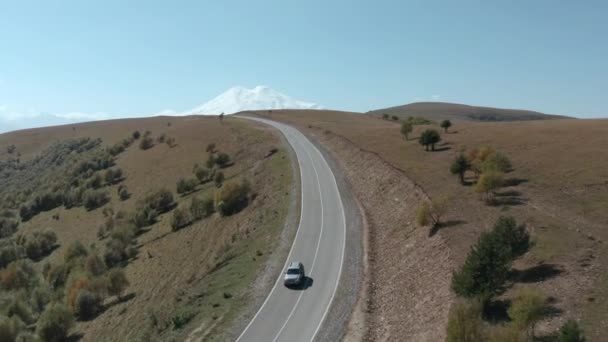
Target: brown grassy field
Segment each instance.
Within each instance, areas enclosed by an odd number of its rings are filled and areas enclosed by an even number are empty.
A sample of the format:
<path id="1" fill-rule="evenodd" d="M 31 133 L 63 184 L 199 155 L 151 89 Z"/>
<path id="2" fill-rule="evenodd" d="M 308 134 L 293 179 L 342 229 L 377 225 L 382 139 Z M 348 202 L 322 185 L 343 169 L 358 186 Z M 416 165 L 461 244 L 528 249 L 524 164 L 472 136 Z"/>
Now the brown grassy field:
<path id="1" fill-rule="evenodd" d="M 111 201 L 101 208 L 89 211 L 81 207 L 68 209 L 61 207 L 41 213 L 30 220 L 20 224 L 18 234 L 27 234 L 35 230 L 50 228 L 58 235 L 59 247 L 37 264 L 40 268 L 45 262 L 61 262 L 67 246 L 76 239 L 93 250 L 102 250 L 106 240 L 97 236 L 98 227 L 106 221 L 104 210 L 129 212 L 135 209 L 136 203 L 152 190 L 165 188 L 173 192 L 178 208 L 189 206 L 191 197 L 203 195 L 213 197 L 216 188 L 213 182 L 200 185 L 194 193 L 182 196 L 176 194 L 176 181 L 182 177 L 192 177 L 195 164 L 204 165 L 207 158 L 206 146 L 214 142 L 217 149 L 230 155 L 235 164 L 224 169 L 227 183 L 249 180 L 254 195 L 248 207 L 236 215 L 221 218 L 218 213 L 173 233 L 170 224 L 171 212 L 163 214 L 137 238 L 137 255 L 123 268 L 130 283 L 122 302 L 109 298 L 104 304 L 104 311 L 93 320 L 77 323 L 71 334 L 86 341 L 184 340 L 194 328 L 199 328 L 196 337 L 214 341 L 224 340 L 233 333 L 230 328 L 237 316 L 262 292 L 252 289 L 253 282 L 263 269 L 275 249 L 285 221 L 289 202 L 293 200 L 293 175 L 289 157 L 278 135 L 264 126 L 229 117 L 222 123 L 215 117 L 197 117 L 193 116 L 117 120 L 19 131 L 0 135 L 0 160 L 7 157 L 6 147 L 14 143 L 22 161 L 29 160 L 57 140 L 81 137 L 102 138 L 104 145 L 111 145 L 130 135 L 134 130 L 151 131 L 154 138 L 164 133 L 176 139 L 173 148 L 162 142 L 145 151 L 138 148 L 137 141 L 116 158 L 116 166 L 123 170 L 126 178 L 120 184 L 128 186 L 131 197 L 125 201 L 119 201 L 116 190 L 119 184 L 106 187 L 111 195 Z M 184 326 L 176 327 L 174 321 L 177 316 L 186 318 Z M 268 152 L 276 148 L 277 152 L 273 154 Z"/>
<path id="2" fill-rule="evenodd" d="M 608 145 L 608 120 L 556 120 L 498 123 L 457 122 L 443 138 L 436 152 L 426 152 L 417 142 L 418 134 L 427 127 L 417 125 L 408 142 L 399 134 L 400 123 L 360 114 L 326 111 L 271 111 L 258 114 L 296 125 L 310 135 L 329 142 L 338 137 L 359 149 L 361 155 L 368 154 L 378 156 L 418 184 L 432 198 L 448 196 L 448 209 L 444 219 L 446 223 L 439 232 L 449 247 L 450 260 L 455 268 L 462 263 L 469 249 L 481 232 L 490 228 L 498 216 L 509 215 L 526 224 L 535 242 L 533 248 L 513 266 L 519 271 L 509 283 L 509 289 L 501 298 L 510 299 L 516 289 L 523 287 L 540 288 L 551 300 L 554 313 L 546 317 L 536 326 L 536 335 L 550 336 L 568 319 L 580 320 L 587 335 L 591 340 L 599 340 L 608 328 L 608 250 L 604 245 L 608 238 L 608 159 L 605 152 Z M 460 150 L 489 146 L 508 155 L 515 169 L 506 175 L 511 184 L 499 190 L 496 205 L 487 205 L 471 186 L 460 186 L 457 177 L 449 173 L 449 166 Z M 397 323 L 370 314 L 372 329 L 396 332 L 398 328 L 386 326 L 392 324 L 404 324 L 415 312 L 396 306 L 385 313 L 389 317 L 404 317 Z M 384 298 L 376 297 L 383 287 L 391 287 L 391 296 L 411 296 L 411 290 L 393 287 L 391 278 L 372 280 L 380 288 L 370 295 L 371 302 L 384 302 Z M 408 236 L 391 234 L 396 227 L 370 227 L 372 249 L 379 249 L 380 255 L 387 246 L 374 246 L 373 239 L 388 234 L 403 241 L 403 247 Z M 389 215 L 393 206 L 385 204 L 393 198 L 387 198 L 373 209 Z M 355 174 L 367 172 L 358 176 L 374 179 L 373 171 L 351 171 Z M 335 144 L 330 149 L 339 156 L 341 144 Z M 421 315 L 420 310 L 432 310 L 417 306 L 415 315 Z M 384 337 L 391 340 L 399 336 L 384 333 Z M 402 263 L 392 258 L 390 262 Z M 436 285 L 428 282 L 427 287 Z"/>

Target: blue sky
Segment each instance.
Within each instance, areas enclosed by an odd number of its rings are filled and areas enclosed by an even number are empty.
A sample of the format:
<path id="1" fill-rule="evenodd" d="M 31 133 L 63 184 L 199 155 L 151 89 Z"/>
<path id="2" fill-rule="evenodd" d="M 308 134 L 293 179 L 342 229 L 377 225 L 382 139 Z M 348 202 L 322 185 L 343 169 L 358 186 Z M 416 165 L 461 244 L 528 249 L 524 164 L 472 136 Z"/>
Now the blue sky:
<path id="1" fill-rule="evenodd" d="M 183 1 L 18 1 L 0 0 L 0 118 L 36 117 L 42 113 L 71 117 L 111 117 L 153 114 L 166 109 L 182 111 L 203 103 L 234 85 L 252 86 L 264 84 L 301 100 L 319 103 L 328 108 L 362 111 L 417 101 L 434 100 L 526 109 L 585 117 L 608 117 L 608 19 L 608 1 L 526 1 Z"/>

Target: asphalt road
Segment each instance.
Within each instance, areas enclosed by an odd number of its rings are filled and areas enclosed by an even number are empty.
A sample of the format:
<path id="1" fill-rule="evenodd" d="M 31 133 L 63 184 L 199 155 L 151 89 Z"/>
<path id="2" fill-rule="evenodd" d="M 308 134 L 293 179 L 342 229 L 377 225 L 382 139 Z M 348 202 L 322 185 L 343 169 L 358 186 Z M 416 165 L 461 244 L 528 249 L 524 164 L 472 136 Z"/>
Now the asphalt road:
<path id="1" fill-rule="evenodd" d="M 283 284 L 283 274 L 277 280 L 267 298 L 237 340 L 239 342 L 313 341 L 326 317 L 338 286 L 344 258 L 346 231 L 345 212 L 333 172 L 319 150 L 301 133 L 293 127 L 272 121 L 258 118 L 247 118 L 270 125 L 278 129 L 284 134 L 297 156 L 301 178 L 301 215 L 298 230 L 283 269 L 283 273 L 289 262 L 298 261 L 303 263 L 307 278 L 307 285 L 299 289 L 288 289 Z"/>

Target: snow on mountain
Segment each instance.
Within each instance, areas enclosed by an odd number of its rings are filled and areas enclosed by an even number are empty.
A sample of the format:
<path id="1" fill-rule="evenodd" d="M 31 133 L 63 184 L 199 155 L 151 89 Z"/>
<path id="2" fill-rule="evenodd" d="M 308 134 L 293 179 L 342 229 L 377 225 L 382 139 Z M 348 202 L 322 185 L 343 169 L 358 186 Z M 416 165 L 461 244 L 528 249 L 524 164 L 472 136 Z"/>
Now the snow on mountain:
<path id="1" fill-rule="evenodd" d="M 252 89 L 248 89 L 239 85 L 230 89 L 206 103 L 187 112 L 184 114 L 219 114 L 221 113 L 230 114 L 248 110 L 283 109 L 321 109 L 322 107 L 317 104 L 297 100 L 270 88 L 265 86 L 257 86 Z"/>

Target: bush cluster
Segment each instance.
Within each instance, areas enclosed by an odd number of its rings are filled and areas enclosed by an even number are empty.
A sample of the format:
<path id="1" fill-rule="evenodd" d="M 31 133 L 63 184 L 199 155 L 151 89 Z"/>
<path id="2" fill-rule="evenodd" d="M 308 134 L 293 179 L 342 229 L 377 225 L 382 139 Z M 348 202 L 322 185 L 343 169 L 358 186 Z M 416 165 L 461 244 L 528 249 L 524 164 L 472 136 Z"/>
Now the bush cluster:
<path id="1" fill-rule="evenodd" d="M 109 202 L 110 198 L 108 193 L 106 191 L 89 189 L 84 192 L 82 198 L 84 206 L 88 211 L 93 210 L 102 206 Z"/>
<path id="2" fill-rule="evenodd" d="M 191 216 L 194 221 L 209 217 L 213 214 L 214 210 L 214 203 L 213 199 L 205 197 L 196 197 L 196 196 L 191 199 L 190 208 L 190 212 Z"/>
<path id="3" fill-rule="evenodd" d="M 199 184 L 199 180 L 196 178 L 190 177 L 192 178 L 183 179 L 185 178 L 180 178 L 177 182 L 176 186 L 178 195 L 179 194 L 187 194 L 192 192 L 196 190 L 197 185 Z"/>
<path id="4" fill-rule="evenodd" d="M 122 169 L 118 168 L 116 169 L 107 169 L 104 176 L 104 181 L 105 179 L 106 184 L 111 185 L 116 183 L 122 180 L 123 178 L 123 174 Z"/>
<path id="5" fill-rule="evenodd" d="M 229 183 L 224 185 L 217 193 L 217 198 L 216 200 L 218 212 L 223 216 L 228 216 L 239 212 L 247 206 L 249 202 L 250 184 L 245 180 L 240 183 Z"/>
<path id="6" fill-rule="evenodd" d="M 150 132 L 148 131 L 146 131 L 146 132 L 141 139 L 139 144 L 139 148 L 142 150 L 147 150 L 153 147 L 154 145 L 154 139 L 150 136 Z"/>
<path id="7" fill-rule="evenodd" d="M 57 236 L 52 230 L 48 229 L 42 232 L 36 231 L 28 236 L 22 235 L 17 239 L 17 243 L 23 247 L 27 257 L 35 261 L 37 261 L 50 254 L 56 247 L 57 241 Z"/>
<path id="8" fill-rule="evenodd" d="M 17 231 L 18 223 L 17 221 L 11 218 L 1 217 L 0 218 L 0 239 L 3 239 L 11 236 Z"/>
<path id="9" fill-rule="evenodd" d="M 173 215 L 171 219 L 170 225 L 171 225 L 173 231 L 176 231 L 181 229 L 185 227 L 190 224 L 192 220 L 189 209 L 187 208 L 178 208 L 173 211 Z"/>

